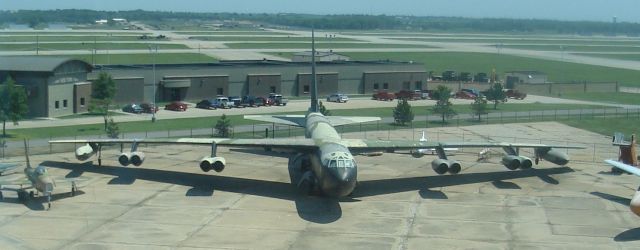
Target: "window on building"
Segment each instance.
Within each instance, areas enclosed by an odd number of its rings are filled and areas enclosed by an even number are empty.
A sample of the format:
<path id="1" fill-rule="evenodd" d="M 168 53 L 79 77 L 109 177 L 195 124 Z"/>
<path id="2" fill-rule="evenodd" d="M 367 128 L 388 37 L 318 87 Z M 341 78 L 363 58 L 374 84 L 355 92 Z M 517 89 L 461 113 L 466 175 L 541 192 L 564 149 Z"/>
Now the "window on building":
<path id="1" fill-rule="evenodd" d="M 303 92 L 304 94 L 308 94 L 310 92 L 310 88 L 309 85 L 304 85 L 303 88 Z"/>
<path id="2" fill-rule="evenodd" d="M 80 99 L 80 106 L 83 107 L 85 106 L 85 98 L 83 97 L 81 98 Z"/>
<path id="3" fill-rule="evenodd" d="M 276 93 L 276 87 L 274 86 L 270 86 L 270 93 Z"/>
<path id="4" fill-rule="evenodd" d="M 422 81 L 416 81 L 415 84 L 415 89 L 418 90 L 422 90 L 423 86 L 422 88 Z"/>
<path id="5" fill-rule="evenodd" d="M 216 92 L 217 90 L 217 95 L 223 95 L 224 93 L 223 88 L 217 88 Z"/>
<path id="6" fill-rule="evenodd" d="M 387 83 L 383 83 L 383 88 L 384 90 L 388 90 L 389 88 L 389 84 Z"/>
<path id="7" fill-rule="evenodd" d="M 59 109 L 59 101 L 55 101 L 55 106 L 54 104 L 55 108 L 55 109 Z"/>
<path id="8" fill-rule="evenodd" d="M 378 90 L 379 88 L 379 83 L 375 83 L 374 82 L 373 87 L 374 90 Z"/>
<path id="9" fill-rule="evenodd" d="M 68 106 L 68 102 L 65 98 L 65 100 L 63 100 L 63 108 L 65 108 L 65 110 Z"/>

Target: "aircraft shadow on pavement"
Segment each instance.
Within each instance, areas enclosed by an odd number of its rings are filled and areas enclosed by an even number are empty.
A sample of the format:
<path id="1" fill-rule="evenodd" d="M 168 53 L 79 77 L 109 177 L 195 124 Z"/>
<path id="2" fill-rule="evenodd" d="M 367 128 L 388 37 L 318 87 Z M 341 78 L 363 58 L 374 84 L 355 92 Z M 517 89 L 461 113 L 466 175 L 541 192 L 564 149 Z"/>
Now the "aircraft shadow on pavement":
<path id="1" fill-rule="evenodd" d="M 300 192 L 298 188 L 290 183 L 226 176 L 180 172 L 168 170 L 106 166 L 92 166 L 85 164 L 51 161 L 46 161 L 41 164 L 49 167 L 114 176 L 118 178 L 129 179 L 137 179 L 193 187 L 184 195 L 191 196 L 198 196 L 213 195 L 215 190 L 288 200 L 295 202 L 298 213 L 301 218 L 311 222 L 320 223 L 330 223 L 339 219 L 342 215 L 340 202 L 358 201 L 356 198 L 410 191 L 418 191 L 422 198 L 429 199 L 446 199 L 447 195 L 440 191 L 433 191 L 440 187 L 531 177 L 538 176 L 546 176 L 574 172 L 570 167 L 561 167 L 542 169 L 532 169 L 524 171 L 509 171 L 435 176 L 415 177 L 360 181 L 351 198 L 340 199 L 312 196 Z"/>
<path id="2" fill-rule="evenodd" d="M 600 192 L 597 191 L 589 193 L 592 195 L 597 196 L 601 198 L 627 206 L 630 204 L 631 200 L 631 199 L 618 196 Z"/>
<path id="3" fill-rule="evenodd" d="M 619 234 L 614 237 L 614 241 L 618 242 L 622 242 L 635 241 L 640 240 L 640 228 L 634 228 L 625 231 Z"/>
<path id="4" fill-rule="evenodd" d="M 31 210 L 36 211 L 42 211 L 46 210 L 46 196 L 37 196 L 28 198 L 25 202 L 21 201 L 16 197 L 4 197 L 0 202 L 1 203 L 6 203 L 23 204 Z M 55 207 L 54 202 L 60 200 L 68 198 L 75 197 L 71 196 L 70 192 L 65 192 L 63 193 L 57 193 L 51 195 L 52 208 Z M 75 196 L 82 195 L 86 193 L 81 190 L 76 190 Z"/>

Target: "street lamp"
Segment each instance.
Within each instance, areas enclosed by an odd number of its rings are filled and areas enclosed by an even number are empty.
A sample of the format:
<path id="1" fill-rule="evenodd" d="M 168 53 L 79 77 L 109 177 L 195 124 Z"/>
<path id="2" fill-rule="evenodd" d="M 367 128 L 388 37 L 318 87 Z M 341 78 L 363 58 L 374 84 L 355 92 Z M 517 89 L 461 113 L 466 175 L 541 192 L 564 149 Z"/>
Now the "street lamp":
<path id="1" fill-rule="evenodd" d="M 150 54 L 151 53 L 153 53 L 153 80 L 153 103 L 152 116 L 152 120 L 150 121 L 155 122 L 156 120 L 156 107 L 157 109 L 156 102 L 156 84 L 157 86 L 156 77 L 155 67 L 156 65 L 156 58 L 158 51 L 158 45 L 156 44 L 154 45 L 150 45 L 148 46 Z"/>

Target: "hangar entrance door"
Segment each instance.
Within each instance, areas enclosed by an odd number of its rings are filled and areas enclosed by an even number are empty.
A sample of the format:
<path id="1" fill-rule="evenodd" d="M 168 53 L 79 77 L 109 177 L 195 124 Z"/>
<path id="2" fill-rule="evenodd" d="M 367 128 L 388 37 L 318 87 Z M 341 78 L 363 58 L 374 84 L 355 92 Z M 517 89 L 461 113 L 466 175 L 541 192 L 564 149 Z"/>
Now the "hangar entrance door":
<path id="1" fill-rule="evenodd" d="M 174 101 L 183 101 L 186 96 L 188 90 L 191 85 L 191 80 L 163 80 L 162 84 L 163 86 L 163 100 Z"/>

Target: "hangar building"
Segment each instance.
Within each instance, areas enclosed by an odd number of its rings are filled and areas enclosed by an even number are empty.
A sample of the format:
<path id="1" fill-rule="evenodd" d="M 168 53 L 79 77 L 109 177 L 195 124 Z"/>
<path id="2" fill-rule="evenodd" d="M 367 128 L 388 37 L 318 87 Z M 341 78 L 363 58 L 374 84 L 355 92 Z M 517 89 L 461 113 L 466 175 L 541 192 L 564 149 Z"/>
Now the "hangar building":
<path id="1" fill-rule="evenodd" d="M 87 79 L 87 74 L 92 71 L 92 66 L 84 61 L 66 58 L 38 56 L 17 56 L 13 57 L 0 57 L 0 84 L 5 82 L 9 76 L 19 85 L 24 87 L 26 91 L 30 117 L 54 117 L 86 112 L 88 107 L 88 103 L 91 93 L 91 84 Z"/>

